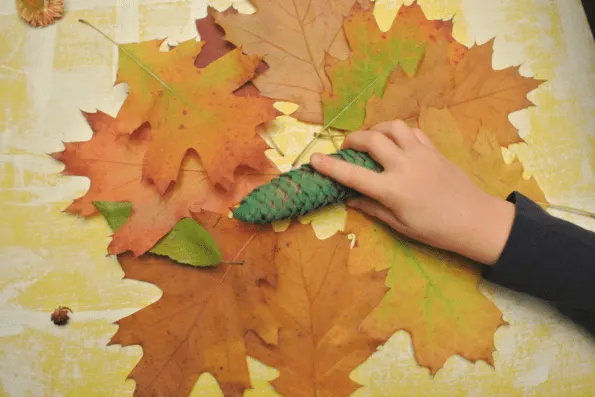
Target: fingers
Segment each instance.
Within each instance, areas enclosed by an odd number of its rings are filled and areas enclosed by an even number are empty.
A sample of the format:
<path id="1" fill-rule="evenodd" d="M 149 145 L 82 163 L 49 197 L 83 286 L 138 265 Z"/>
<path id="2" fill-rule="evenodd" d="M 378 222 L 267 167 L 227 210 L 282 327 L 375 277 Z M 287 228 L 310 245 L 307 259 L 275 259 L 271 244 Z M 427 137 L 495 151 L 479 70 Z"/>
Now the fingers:
<path id="1" fill-rule="evenodd" d="M 376 125 L 371 129 L 373 130 L 381 132 L 392 140 L 402 149 L 406 150 L 415 145 L 420 143 L 416 135 L 411 128 L 407 126 L 402 120 L 395 120 L 397 121 L 383 122 Z"/>
<path id="2" fill-rule="evenodd" d="M 437 150 L 430 138 L 422 131 L 421 130 L 416 128 L 417 129 L 413 129 L 413 131 L 419 141 L 423 144 L 432 149 L 436 149 Z"/>
<path id="3" fill-rule="evenodd" d="M 363 197 L 361 198 L 352 199 L 347 202 L 347 206 L 353 208 L 357 209 L 374 218 L 376 218 L 385 223 L 398 232 L 409 236 L 410 231 L 407 227 L 397 220 L 390 210 L 378 202 L 367 198 Z"/>
<path id="4" fill-rule="evenodd" d="M 363 167 L 351 164 L 326 155 L 318 154 L 314 154 L 311 158 L 311 165 L 319 172 L 346 186 L 358 191 L 364 195 L 378 199 L 383 196 L 385 189 L 384 184 L 381 179 L 381 174 L 374 172 Z"/>
<path id="5" fill-rule="evenodd" d="M 386 169 L 391 169 L 396 163 L 400 154 L 402 154 L 401 149 L 389 138 L 383 133 L 376 131 L 358 131 L 348 135 L 343 145 L 344 148 L 351 148 L 359 151 L 366 152 Z"/>

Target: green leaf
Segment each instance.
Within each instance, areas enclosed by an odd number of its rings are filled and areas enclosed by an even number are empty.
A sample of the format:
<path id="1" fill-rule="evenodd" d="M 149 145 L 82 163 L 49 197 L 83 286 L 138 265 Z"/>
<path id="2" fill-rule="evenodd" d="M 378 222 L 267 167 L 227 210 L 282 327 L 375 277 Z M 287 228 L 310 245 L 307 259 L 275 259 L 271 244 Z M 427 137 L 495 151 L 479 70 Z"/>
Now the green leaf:
<path id="1" fill-rule="evenodd" d="M 92 203 L 102 215 L 104 217 L 112 231 L 115 232 L 121 227 L 123 226 L 126 221 L 132 213 L 132 204 L 129 202 L 114 202 L 96 201 Z"/>
<path id="2" fill-rule="evenodd" d="M 222 257 L 216 242 L 209 232 L 191 218 L 186 218 L 179 221 L 170 232 L 161 239 L 149 252 L 158 255 L 166 256 L 180 263 L 193 266 L 204 267 L 217 265 L 222 261 Z M 132 204 L 128 202 L 113 202 L 97 201 L 93 203 L 106 220 L 111 229 L 115 232 L 122 227 L 128 218 L 132 213 Z"/>

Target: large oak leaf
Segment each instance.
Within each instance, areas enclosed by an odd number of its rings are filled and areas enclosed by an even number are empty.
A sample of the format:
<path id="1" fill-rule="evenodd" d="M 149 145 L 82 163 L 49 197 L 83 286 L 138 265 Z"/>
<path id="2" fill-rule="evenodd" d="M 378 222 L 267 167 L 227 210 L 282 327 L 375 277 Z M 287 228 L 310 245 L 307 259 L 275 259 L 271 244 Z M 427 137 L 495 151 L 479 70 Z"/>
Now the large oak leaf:
<path id="1" fill-rule="evenodd" d="M 112 339 L 111 344 L 143 346 L 143 357 L 130 375 L 137 383 L 135 397 L 187 396 L 201 373 L 209 372 L 214 375 L 226 396 L 238 396 L 250 386 L 246 364 L 246 354 L 278 368 L 281 376 L 272 383 L 278 391 L 288 396 L 325 396 L 348 395 L 359 386 L 349 379 L 349 373 L 366 359 L 383 340 L 361 333 L 358 327 L 381 300 L 386 290 L 384 283 L 386 272 L 372 270 L 353 276 L 348 271 L 349 240 L 340 234 L 326 240 L 319 240 L 309 226 L 295 223 L 284 233 L 274 233 L 269 227 L 259 228 L 224 218 L 216 219 L 214 215 L 201 213 L 194 216 L 216 239 L 227 261 L 244 261 L 242 266 L 222 264 L 213 269 L 202 269 L 180 266 L 169 260 L 147 255 L 137 259 L 122 254 L 119 259 L 127 278 L 150 282 L 162 289 L 163 295 L 159 301 L 119 321 L 119 329 Z"/>
<path id="2" fill-rule="evenodd" d="M 182 65 L 193 64 L 205 43 L 191 40 L 182 43 L 166 52 L 160 50 L 164 41 L 158 39 L 137 43 L 119 45 L 119 58 L 117 76 L 115 84 L 128 83 L 128 95 L 117 116 L 118 126 L 122 133 L 132 133 L 149 119 L 156 93 L 164 89 L 164 82 L 160 76 L 165 76 L 169 73 L 182 73 Z"/>
<path id="3" fill-rule="evenodd" d="M 278 235 L 270 229 L 257 229 L 226 218 L 217 219 L 213 215 L 201 214 L 199 220 L 218 242 L 224 259 L 228 261 L 244 260 L 244 265 L 221 264 L 214 269 L 199 269 L 180 265 L 167 259 L 151 255 L 135 258 L 127 254 L 119 256 L 119 260 L 126 278 L 149 282 L 160 288 L 164 293 L 157 302 L 117 322 L 120 327 L 109 343 L 125 346 L 140 345 L 143 349 L 143 357 L 128 376 L 136 381 L 135 397 L 177 397 L 189 395 L 200 375 L 205 372 L 211 373 L 217 380 L 225 396 L 241 396 L 244 390 L 251 387 L 246 359 L 245 333 L 250 329 L 271 345 L 277 343 L 279 326 L 264 299 L 265 291 L 274 288 L 277 278 L 275 257 Z"/>
<path id="4" fill-rule="evenodd" d="M 267 182 L 274 176 L 243 169 L 236 173 L 236 183 L 232 190 L 227 191 L 209 184 L 204 170 L 195 156 L 187 156 L 182 166 L 177 184 L 162 197 L 153 186 L 142 178 L 142 162 L 151 143 L 151 129 L 145 124 L 133 136 L 120 134 L 116 120 L 105 113 L 83 113 L 93 131 L 93 135 L 90 141 L 65 143 L 65 151 L 53 154 L 54 158 L 65 163 L 64 174 L 89 177 L 91 184 L 89 191 L 81 197 L 76 199 L 65 211 L 87 217 L 98 212 L 93 205 L 93 201 L 130 201 L 133 205 L 133 213 L 123 226 L 115 234 L 109 248 L 110 254 L 118 254 L 130 250 L 136 255 L 141 255 L 155 245 L 180 219 L 191 216 L 191 211 L 206 210 L 223 214 L 228 214 L 230 208 L 255 187 Z M 276 169 L 271 165 L 268 172 L 274 174 Z"/>

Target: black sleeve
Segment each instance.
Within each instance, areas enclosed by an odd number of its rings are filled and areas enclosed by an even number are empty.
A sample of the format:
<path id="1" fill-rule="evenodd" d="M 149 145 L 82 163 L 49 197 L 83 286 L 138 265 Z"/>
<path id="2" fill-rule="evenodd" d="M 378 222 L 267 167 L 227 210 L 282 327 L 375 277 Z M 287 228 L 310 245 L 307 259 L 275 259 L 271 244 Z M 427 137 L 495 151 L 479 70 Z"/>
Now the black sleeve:
<path id="1" fill-rule="evenodd" d="M 516 205 L 515 216 L 510 236 L 501 255 L 495 266 L 485 266 L 483 270 L 484 278 L 505 287 L 549 301 L 563 313 L 595 335 L 595 233 L 563 220 L 550 215 L 539 206 L 518 192 L 514 192 L 506 199 Z"/>

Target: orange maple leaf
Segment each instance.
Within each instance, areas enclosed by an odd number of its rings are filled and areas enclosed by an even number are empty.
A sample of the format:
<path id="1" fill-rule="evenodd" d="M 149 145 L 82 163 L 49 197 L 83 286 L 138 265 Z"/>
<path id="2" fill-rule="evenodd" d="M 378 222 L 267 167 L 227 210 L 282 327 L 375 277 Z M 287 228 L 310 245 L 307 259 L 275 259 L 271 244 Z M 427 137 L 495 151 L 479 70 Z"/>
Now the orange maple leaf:
<path id="1" fill-rule="evenodd" d="M 180 265 L 168 259 L 148 254 L 139 258 L 126 254 L 118 257 L 126 278 L 149 282 L 160 288 L 164 292 L 160 300 L 117 322 L 119 329 L 108 344 L 119 344 L 123 346 L 140 345 L 143 349 L 143 357 L 128 377 L 136 381 L 135 397 L 176 397 L 189 395 L 200 375 L 205 372 L 211 373 L 217 380 L 225 396 L 241 396 L 244 390 L 251 387 L 246 358 L 245 333 L 250 329 L 269 344 L 277 343 L 279 325 L 264 300 L 265 292 L 275 287 L 277 267 L 274 257 L 276 251 L 278 235 L 269 228 L 261 230 L 235 221 L 203 213 L 199 218 L 202 225 L 216 238 L 225 260 L 244 260 L 244 265 L 221 264 L 213 269 L 201 269 Z"/>
<path id="2" fill-rule="evenodd" d="M 539 202 L 546 202 L 545 196 L 534 178 L 527 179 L 523 178 L 523 166 L 517 158 L 510 165 L 504 161 L 499 142 L 500 130 L 493 131 L 486 126 L 481 126 L 473 143 L 469 147 L 467 137 L 450 108 L 440 109 L 425 108 L 420 111 L 419 126 L 432 140 L 441 153 L 467 173 L 478 187 L 493 195 L 505 199 L 512 191 L 517 190 L 533 200 Z"/>
<path id="3" fill-rule="evenodd" d="M 343 18 L 348 15 L 356 0 L 294 0 L 290 2 L 263 0 L 252 0 L 251 3 L 258 9 L 253 15 L 243 15 L 230 10 L 223 13 L 211 12 L 217 24 L 224 28 L 227 39 L 247 53 L 261 56 L 271 68 L 252 81 L 263 95 L 280 100 L 292 101 L 300 106 L 293 116 L 303 121 L 315 123 L 322 123 L 321 93 L 332 88 L 324 69 L 324 60 L 327 53 L 338 59 L 345 59 L 349 51 L 342 30 Z M 369 0 L 358 0 L 364 7 L 369 5 Z"/>
<path id="4" fill-rule="evenodd" d="M 480 280 L 479 268 L 460 256 L 432 248 L 399 236 L 388 228 L 358 213 L 349 211 L 345 232 L 357 235 L 356 245 L 350 257 L 350 270 L 355 273 L 375 269 L 379 270 L 390 268 L 387 284 L 391 289 L 382 303 L 361 327 L 372 336 L 383 339 L 400 329 L 408 331 L 412 337 L 415 355 L 419 364 L 430 369 L 431 373 L 436 373 L 450 356 L 457 354 L 471 361 L 483 360 L 493 365 L 493 336 L 496 329 L 505 323 L 499 309 L 476 289 Z M 480 129 L 477 139 L 470 148 L 458 125 L 456 118 L 446 109 L 422 109 L 419 119 L 420 128 L 427 133 L 441 153 L 463 169 L 479 187 L 496 196 L 504 197 L 514 190 L 518 190 L 536 200 L 544 200 L 543 194 L 534 179 L 527 180 L 522 177 L 523 169 L 518 160 L 509 165 L 504 162 L 496 135 L 485 129 Z"/>
<path id="5" fill-rule="evenodd" d="M 85 195 L 75 200 L 65 211 L 87 217 L 98 212 L 93 205 L 93 201 L 128 201 L 133 203 L 133 213 L 122 228 L 115 233 L 108 249 L 111 255 L 131 250 L 137 256 L 146 252 L 177 223 L 180 219 L 191 216 L 191 211 L 207 210 L 224 214 L 229 213 L 229 208 L 255 187 L 268 181 L 274 176 L 243 169 L 236 172 L 236 183 L 230 192 L 209 184 L 203 169 L 195 156 L 186 156 L 178 181 L 163 197 L 155 190 L 153 185 L 142 178 L 142 161 L 151 143 L 151 132 L 148 126 L 144 125 L 132 136 L 120 134 L 116 120 L 105 113 L 83 113 L 93 131 L 93 136 L 89 141 L 83 142 L 66 143 L 64 151 L 51 155 L 65 164 L 64 174 L 88 177 L 91 181 L 90 189 Z M 270 164 L 268 173 L 275 173 L 275 168 Z"/>
<path id="6" fill-rule="evenodd" d="M 359 331 L 359 325 L 377 305 L 386 291 L 384 284 L 386 273 L 372 270 L 354 276 L 348 271 L 349 241 L 344 235 L 337 234 L 326 240 L 319 240 L 308 225 L 294 224 L 279 237 L 278 251 L 275 256 L 278 274 L 277 289 L 269 291 L 267 302 L 280 324 L 279 346 L 267 346 L 253 334 L 247 335 L 248 353 L 259 360 L 278 369 L 281 376 L 272 382 L 277 391 L 287 396 L 348 396 L 360 386 L 349 379 L 350 372 L 367 359 L 385 339 L 375 339 Z"/>
<path id="7" fill-rule="evenodd" d="M 446 105 L 446 94 L 454 85 L 454 65 L 449 63 L 446 42 L 440 42 L 427 45 L 424 55 L 414 76 L 411 79 L 401 66 L 397 67 L 390 76 L 382 97 L 372 96 L 369 100 L 366 107 L 366 117 L 364 123 L 364 128 L 369 128 L 383 121 L 395 120 L 399 119 L 416 122 L 421 110 L 422 106 L 440 108 Z"/>
<path id="8" fill-rule="evenodd" d="M 304 394 L 324 396 L 347 395 L 358 387 L 349 377 L 349 373 L 366 359 L 383 340 L 374 339 L 358 330 L 358 326 L 381 300 L 386 290 L 384 286 L 385 272 L 370 271 L 353 277 L 348 271 L 349 242 L 342 234 L 320 241 L 308 225 L 294 224 L 284 233 L 275 233 L 269 228 L 257 228 L 224 218 L 217 220 L 211 214 L 199 214 L 196 219 L 215 237 L 226 260 L 244 260 L 243 266 L 223 264 L 214 269 L 199 269 L 177 265 L 169 260 L 148 255 L 136 259 L 124 254 L 119 259 L 127 278 L 150 282 L 162 289 L 163 295 L 159 301 L 119 321 L 120 328 L 111 340 L 111 344 L 143 346 L 143 357 L 130 375 L 137 383 L 135 397 L 172 396 L 187 396 L 202 372 L 209 372 L 214 375 L 226 396 L 241 396 L 243 391 L 250 387 L 246 363 L 246 354 L 278 368 L 282 374 L 273 383 L 277 390 L 289 396 Z"/>
<path id="9" fill-rule="evenodd" d="M 279 113 L 273 106 L 274 101 L 263 97 L 233 95 L 234 91 L 250 80 L 261 61 L 258 57 L 244 55 L 239 49 L 233 50 L 203 68 L 194 67 L 195 58 L 204 44 L 193 41 L 182 43 L 168 53 L 160 52 L 157 43 L 153 42 L 121 45 L 118 81 L 130 84 L 130 94 L 117 117 L 122 132 L 132 133 L 145 121 L 151 125 L 152 139 L 143 162 L 143 178 L 153 181 L 159 193 L 164 194 L 172 182 L 177 180 L 179 169 L 186 153 L 190 150 L 197 152 L 211 184 L 219 184 L 228 189 L 233 185 L 235 168 L 244 165 L 256 169 L 265 169 L 269 165 L 264 152 L 269 146 L 258 136 L 257 127 L 275 118 Z"/>
<path id="10" fill-rule="evenodd" d="M 501 70 L 492 70 L 493 40 L 484 44 L 470 48 L 461 61 L 455 66 L 449 65 L 446 46 L 440 44 L 429 46 L 417 74 L 411 78 L 400 68 L 394 71 L 390 78 L 382 98 L 371 98 L 367 105 L 364 126 L 369 127 L 380 122 L 398 118 L 407 119 L 416 119 L 422 107 L 448 107 L 457 120 L 469 143 L 474 142 L 481 125 L 498 133 L 498 141 L 501 146 L 522 142 L 515 127 L 510 123 L 508 116 L 511 112 L 518 111 L 533 105 L 527 97 L 528 93 L 538 87 L 543 81 L 521 76 L 518 71 L 518 67 L 511 67 Z"/>
<path id="11" fill-rule="evenodd" d="M 166 52 L 160 50 L 163 44 L 162 38 L 138 43 L 119 45 L 119 64 L 115 84 L 127 83 L 129 87 L 128 95 L 116 117 L 118 123 L 117 125 L 121 132 L 131 134 L 150 118 L 156 94 L 164 89 L 161 76 L 167 76 L 168 72 L 178 74 L 183 72 L 181 65 L 193 64 L 206 42 L 191 40 L 182 43 Z"/>
<path id="12" fill-rule="evenodd" d="M 416 3 L 408 7 L 402 6 L 390 29 L 386 33 L 379 30 L 373 13 L 355 5 L 352 12 L 345 20 L 343 28 L 351 50 L 349 59 L 342 61 L 328 56 L 325 69 L 333 85 L 332 90 L 326 90 L 322 96 L 325 126 L 329 126 L 344 130 L 352 131 L 360 128 L 365 118 L 366 104 L 373 93 L 380 98 L 385 89 L 388 78 L 396 67 L 408 75 L 415 74 L 426 44 L 443 41 L 450 57 L 449 61 L 455 63 L 467 49 L 452 38 L 452 21 L 431 21 L 427 19 L 421 9 Z"/>

